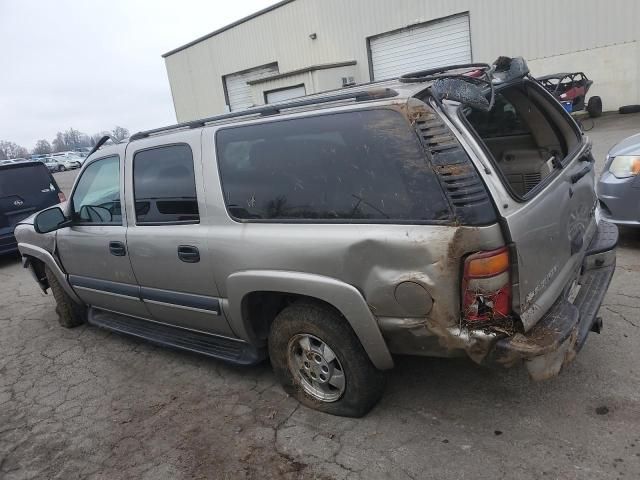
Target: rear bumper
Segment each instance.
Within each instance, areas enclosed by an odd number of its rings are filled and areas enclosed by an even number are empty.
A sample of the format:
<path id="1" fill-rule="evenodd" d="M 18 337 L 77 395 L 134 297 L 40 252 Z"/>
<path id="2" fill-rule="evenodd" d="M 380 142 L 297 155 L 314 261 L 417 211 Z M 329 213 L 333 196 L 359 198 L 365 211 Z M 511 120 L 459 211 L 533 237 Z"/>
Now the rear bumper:
<path id="1" fill-rule="evenodd" d="M 542 380 L 557 375 L 564 366 L 572 360 L 583 346 L 590 331 L 599 329 L 601 324 L 597 315 L 615 270 L 615 250 L 618 239 L 617 227 L 609 222 L 601 221 L 598 230 L 585 255 L 581 273 L 577 280 L 581 287 L 573 303 L 563 295 L 539 322 L 526 334 L 518 334 L 500 339 L 496 342 L 485 360 L 486 363 L 510 366 L 523 360 L 533 380 Z"/>

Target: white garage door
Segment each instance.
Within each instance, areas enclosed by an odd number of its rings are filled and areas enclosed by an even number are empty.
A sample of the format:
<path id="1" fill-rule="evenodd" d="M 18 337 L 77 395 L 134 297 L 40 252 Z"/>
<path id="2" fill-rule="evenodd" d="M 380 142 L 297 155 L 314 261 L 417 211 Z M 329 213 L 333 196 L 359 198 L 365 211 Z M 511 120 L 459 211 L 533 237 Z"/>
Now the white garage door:
<path id="1" fill-rule="evenodd" d="M 380 80 L 397 77 L 403 74 L 452 64 L 471 63 L 471 47 L 469 23 L 469 16 L 465 14 L 454 17 L 384 35 L 371 39 L 370 44 L 374 80 Z"/>
<path id="2" fill-rule="evenodd" d="M 273 64 L 267 66 L 259 67 L 239 73 L 229 75 L 225 76 L 225 81 L 230 110 L 235 111 L 242 110 L 254 106 L 254 101 L 251 94 L 251 87 L 246 82 L 278 74 L 279 72 L 277 65 Z"/>
<path id="3" fill-rule="evenodd" d="M 266 102 L 268 104 L 280 102 L 291 99 L 299 97 L 306 95 L 305 85 L 301 85 L 288 88 L 265 92 Z"/>

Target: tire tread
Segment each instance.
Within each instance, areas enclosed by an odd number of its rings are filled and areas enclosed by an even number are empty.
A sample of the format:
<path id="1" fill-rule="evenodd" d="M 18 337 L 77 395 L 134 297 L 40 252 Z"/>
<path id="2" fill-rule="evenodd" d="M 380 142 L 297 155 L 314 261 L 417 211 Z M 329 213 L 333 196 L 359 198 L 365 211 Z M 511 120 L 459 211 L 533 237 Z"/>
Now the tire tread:
<path id="1" fill-rule="evenodd" d="M 361 344 L 345 318 L 333 309 L 320 303 L 304 300 L 292 304 L 281 311 L 272 324 L 269 339 L 269 352 L 274 371 L 286 392 L 308 407 L 334 415 L 353 417 L 360 417 L 369 412 L 382 396 L 386 376 L 383 372 L 375 368 Z M 328 344 L 337 355 L 345 371 L 347 386 L 344 394 L 339 400 L 329 403 L 321 402 L 308 395 L 295 379 L 288 368 L 287 353 L 289 339 L 297 333 L 308 333 L 316 336 Z"/>
<path id="2" fill-rule="evenodd" d="M 45 267 L 45 272 L 49 285 L 57 305 L 56 310 L 58 317 L 59 324 L 66 328 L 73 328 L 84 324 L 86 320 L 86 308 L 82 305 L 80 305 L 73 301 L 71 297 L 66 293 L 49 267 Z"/>

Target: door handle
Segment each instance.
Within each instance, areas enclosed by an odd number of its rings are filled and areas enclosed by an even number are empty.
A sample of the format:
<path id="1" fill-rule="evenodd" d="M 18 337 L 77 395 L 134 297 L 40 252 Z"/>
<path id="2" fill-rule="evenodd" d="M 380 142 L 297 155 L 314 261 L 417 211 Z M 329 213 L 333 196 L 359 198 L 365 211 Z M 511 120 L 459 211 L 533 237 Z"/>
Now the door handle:
<path id="1" fill-rule="evenodd" d="M 109 249 L 111 254 L 115 256 L 125 256 L 126 254 L 126 249 L 124 243 L 119 241 L 110 241 L 109 244 Z"/>
<path id="2" fill-rule="evenodd" d="M 180 260 L 186 263 L 196 263 L 200 261 L 200 256 L 198 248 L 194 246 L 184 245 L 180 245 L 178 248 L 178 256 Z"/>

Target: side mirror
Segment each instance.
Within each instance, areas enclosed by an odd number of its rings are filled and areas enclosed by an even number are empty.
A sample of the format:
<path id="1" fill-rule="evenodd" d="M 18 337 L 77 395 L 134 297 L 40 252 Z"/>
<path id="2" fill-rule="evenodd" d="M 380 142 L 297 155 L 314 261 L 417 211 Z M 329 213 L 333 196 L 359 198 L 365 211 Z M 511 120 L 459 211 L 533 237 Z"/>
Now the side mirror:
<path id="1" fill-rule="evenodd" d="M 58 207 L 52 207 L 37 214 L 34 220 L 34 228 L 37 233 L 48 233 L 71 225 L 71 221 L 66 218 L 62 210 Z"/>

